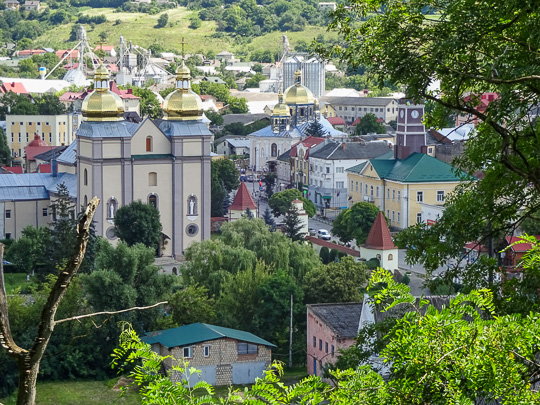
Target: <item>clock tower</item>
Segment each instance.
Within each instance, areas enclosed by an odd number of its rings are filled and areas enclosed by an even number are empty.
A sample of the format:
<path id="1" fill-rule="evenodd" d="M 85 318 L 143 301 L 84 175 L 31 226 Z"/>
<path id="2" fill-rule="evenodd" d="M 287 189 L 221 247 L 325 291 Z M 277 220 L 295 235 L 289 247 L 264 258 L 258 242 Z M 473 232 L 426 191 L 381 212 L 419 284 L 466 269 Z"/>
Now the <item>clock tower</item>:
<path id="1" fill-rule="evenodd" d="M 413 153 L 417 152 L 422 154 L 426 143 L 426 135 L 425 128 L 422 122 L 424 113 L 424 104 L 413 104 L 410 100 L 404 99 L 400 99 L 398 105 L 398 112 L 396 138 L 394 153 L 394 158 L 401 160 L 405 159 Z"/>

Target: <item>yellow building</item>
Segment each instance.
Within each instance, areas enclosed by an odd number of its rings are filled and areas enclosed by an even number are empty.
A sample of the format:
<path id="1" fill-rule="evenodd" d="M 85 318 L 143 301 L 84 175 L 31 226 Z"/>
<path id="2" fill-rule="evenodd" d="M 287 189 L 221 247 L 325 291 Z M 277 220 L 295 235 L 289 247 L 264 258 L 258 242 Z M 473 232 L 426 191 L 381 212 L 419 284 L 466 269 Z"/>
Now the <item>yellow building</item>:
<path id="1" fill-rule="evenodd" d="M 79 127 L 81 120 L 81 114 L 74 114 L 52 115 L 6 115 L 6 134 L 8 145 L 11 150 L 13 156 L 23 156 L 25 146 L 34 139 L 35 134 L 40 135 L 42 140 L 50 146 L 70 145 L 75 138 L 76 132 Z"/>
<path id="2" fill-rule="evenodd" d="M 422 123 L 423 113 L 423 106 L 411 104 L 408 100 L 400 100 L 398 111 L 398 129 L 396 135 L 396 143 L 394 151 L 382 156 L 365 162 L 346 170 L 349 189 L 349 204 L 362 201 L 372 202 L 384 212 L 390 221 L 390 225 L 397 229 L 403 229 L 422 221 L 422 211 L 421 204 L 443 205 L 446 197 L 460 183 L 460 178 L 452 166 L 428 155 L 425 140 L 426 133 Z"/>

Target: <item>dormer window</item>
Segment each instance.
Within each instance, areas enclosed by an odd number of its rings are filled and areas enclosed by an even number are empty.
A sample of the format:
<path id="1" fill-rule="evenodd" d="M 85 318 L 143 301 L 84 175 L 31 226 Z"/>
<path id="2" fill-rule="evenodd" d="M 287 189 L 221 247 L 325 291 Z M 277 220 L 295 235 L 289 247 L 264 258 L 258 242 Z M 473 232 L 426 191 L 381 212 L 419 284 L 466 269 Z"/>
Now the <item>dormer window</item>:
<path id="1" fill-rule="evenodd" d="M 176 84 L 177 89 L 178 88 L 182 88 L 182 81 L 180 80 L 178 80 Z"/>
<path id="2" fill-rule="evenodd" d="M 95 84 L 96 89 L 102 88 L 101 87 L 101 83 L 98 81 L 96 81 Z"/>
<path id="3" fill-rule="evenodd" d="M 105 80 L 103 80 L 102 83 L 102 88 L 108 88 L 108 82 Z"/>

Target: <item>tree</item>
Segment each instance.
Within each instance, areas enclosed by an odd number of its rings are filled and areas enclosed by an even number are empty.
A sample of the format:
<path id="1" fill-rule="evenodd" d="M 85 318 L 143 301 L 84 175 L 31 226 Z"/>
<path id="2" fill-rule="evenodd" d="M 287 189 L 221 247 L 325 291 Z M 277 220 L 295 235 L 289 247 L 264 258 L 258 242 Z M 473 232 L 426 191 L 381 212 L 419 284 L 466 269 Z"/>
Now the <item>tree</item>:
<path id="1" fill-rule="evenodd" d="M 54 329 L 58 322 L 55 317 L 59 305 L 66 293 L 67 289 L 75 276 L 84 257 L 86 245 L 89 235 L 89 228 L 98 203 L 97 199 L 93 199 L 87 208 L 78 225 L 77 243 L 72 255 L 59 274 L 57 279 L 49 294 L 41 314 L 39 327 L 33 344 L 30 350 L 26 350 L 17 345 L 13 339 L 10 327 L 10 320 L 8 316 L 8 306 L 3 273 L 3 245 L 0 245 L 0 333 L 2 337 L 0 344 L 17 363 L 19 378 L 17 400 L 17 404 L 24 404 L 31 405 L 35 404 L 37 378 L 41 361 L 46 350 Z"/>
<path id="2" fill-rule="evenodd" d="M 329 264 L 315 267 L 308 272 L 305 277 L 304 287 L 305 301 L 307 304 L 316 303 L 359 302 L 363 301 L 363 291 L 367 285 L 368 279 L 368 271 L 365 264 L 361 262 L 356 263 L 352 257 L 347 256 L 342 258 L 340 262 L 329 262 Z M 321 258 L 323 254 L 321 248 Z"/>
<path id="3" fill-rule="evenodd" d="M 437 1 L 429 4 L 444 16 L 431 21 L 423 11 L 425 3 L 415 0 L 403 4 L 375 2 L 353 1 L 350 11 L 339 10 L 330 26 L 345 34 L 345 43 L 333 48 L 332 55 L 353 66 L 364 65 L 380 86 L 385 81 L 403 84 L 408 97 L 417 102 L 430 101 L 441 107 L 427 112 L 424 118 L 428 126 L 440 127 L 452 113 L 478 121 L 475 134 L 467 142 L 466 152 L 453 164 L 470 175 L 482 171 L 482 179 L 464 181 L 445 203 L 447 208 L 434 228 L 417 226 L 400 236 L 400 246 L 419 246 L 418 250 L 408 249 L 409 260 L 420 262 L 430 271 L 459 255 L 464 243 L 473 240 L 490 246 L 489 240 L 512 231 L 524 219 L 534 214 L 540 203 L 540 174 L 536 169 L 536 143 L 539 123 L 530 109 L 539 104 L 540 93 L 536 69 L 539 56 L 529 52 L 520 39 L 526 37 L 540 26 L 535 9 L 518 1 L 512 1 L 502 10 L 498 9 L 498 1 L 490 0 L 474 7 L 475 12 L 464 29 L 458 27 L 464 22 L 461 17 L 474 6 L 471 0 L 451 5 Z M 474 269 L 468 266 L 450 268 L 454 272 L 483 274 L 477 281 L 493 285 L 493 264 Z M 377 16 L 353 29 L 345 20 L 351 21 L 378 9 Z M 488 92 L 495 97 L 484 111 L 482 99 Z M 434 92 L 429 88 L 435 77 L 441 82 L 441 91 Z M 391 45 L 399 38 L 407 38 L 395 46 Z M 505 288 L 494 287 L 492 291 L 504 292 Z M 471 289 L 485 284 L 472 284 Z"/>
<path id="4" fill-rule="evenodd" d="M 307 136 L 322 137 L 328 136 L 328 133 L 324 128 L 321 123 L 317 120 L 316 120 L 312 122 L 311 122 L 306 129 L 305 135 Z"/>
<path id="5" fill-rule="evenodd" d="M 141 114 L 142 118 L 147 116 L 153 119 L 161 118 L 163 112 L 160 104 L 154 92 L 148 89 L 144 89 L 139 87 L 132 87 L 133 94 L 141 98 L 140 102 Z"/>
<path id="6" fill-rule="evenodd" d="M 205 113 L 206 117 L 211 121 L 212 125 L 214 125 L 219 126 L 223 124 L 223 118 L 221 114 L 212 110 L 209 110 L 205 111 Z"/>
<path id="7" fill-rule="evenodd" d="M 320 248 L 319 256 L 323 264 L 328 264 L 329 262 L 329 256 L 330 252 L 328 248 L 329 247 L 324 246 Z"/>
<path id="8" fill-rule="evenodd" d="M 369 113 L 360 118 L 360 123 L 356 124 L 355 129 L 355 135 L 365 135 L 370 133 L 381 134 L 385 134 L 386 132 L 385 126 L 381 123 L 379 123 L 377 117 L 373 114 Z"/>
<path id="9" fill-rule="evenodd" d="M 98 36 L 102 42 L 105 42 L 106 41 L 108 36 L 107 32 L 103 31 L 99 33 Z"/>
<path id="10" fill-rule="evenodd" d="M 201 27 L 202 26 L 202 22 L 200 18 L 196 17 L 192 17 L 190 20 L 189 28 L 193 29 L 197 29 Z"/>
<path id="11" fill-rule="evenodd" d="M 174 324 L 169 327 L 175 327 L 200 322 L 211 323 L 215 321 L 216 315 L 213 299 L 208 297 L 208 290 L 201 286 L 191 285 L 174 293 L 168 300 L 171 312 L 171 317 Z"/>
<path id="12" fill-rule="evenodd" d="M 19 62 L 19 72 L 22 77 L 31 78 L 37 78 L 38 74 L 38 67 L 36 63 L 30 58 L 26 59 L 24 59 Z"/>
<path id="13" fill-rule="evenodd" d="M 300 191 L 296 189 L 283 190 L 284 191 L 273 194 L 269 200 L 268 204 L 274 215 L 274 216 L 278 216 L 283 215 L 288 211 L 291 206 L 292 201 L 298 199 L 303 201 L 303 207 L 309 217 L 315 216 L 316 210 L 315 205 L 309 200 L 305 199 Z"/>
<path id="14" fill-rule="evenodd" d="M 211 165 L 211 216 L 223 216 L 223 203 L 226 196 L 240 185 L 239 172 L 234 163 L 234 162 L 228 159 L 220 159 L 216 160 L 212 160 Z"/>
<path id="15" fill-rule="evenodd" d="M 11 166 L 12 157 L 11 155 L 11 151 L 8 144 L 7 137 L 3 129 L 1 127 L 0 130 L 0 164 L 2 165 Z"/>
<path id="16" fill-rule="evenodd" d="M 20 237 L 15 241 L 9 249 L 9 260 L 13 262 L 21 272 L 24 272 L 29 275 L 34 273 L 39 268 L 47 264 L 48 251 L 51 241 L 51 235 L 49 229 L 42 227 L 36 228 L 32 226 L 28 226 L 23 229 Z"/>
<path id="17" fill-rule="evenodd" d="M 160 15 L 157 21 L 156 29 L 157 28 L 163 28 L 167 25 L 169 18 L 168 14 L 165 12 Z"/>
<path id="18" fill-rule="evenodd" d="M 355 240 L 357 245 L 364 243 L 379 211 L 379 208 L 374 204 L 366 202 L 360 202 L 355 204 L 351 207 L 341 211 L 334 221 L 332 229 L 332 234 L 336 236 L 344 243 Z"/>
<path id="19" fill-rule="evenodd" d="M 244 114 L 249 112 L 249 109 L 247 105 L 247 101 L 244 97 L 239 98 L 231 96 L 228 100 L 228 103 L 229 111 L 234 114 Z"/>
<path id="20" fill-rule="evenodd" d="M 162 224 L 161 226 L 159 211 L 153 205 L 144 203 L 140 201 L 134 201 L 128 205 L 123 206 L 118 209 L 114 218 L 116 235 L 130 246 L 141 243 L 150 248 L 157 249 L 161 240 Z"/>
<path id="21" fill-rule="evenodd" d="M 58 115 L 65 114 L 66 110 L 65 106 L 60 102 L 59 97 L 53 94 L 44 94 L 41 96 L 35 98 L 35 102 L 37 106 L 40 115 Z"/>
<path id="22" fill-rule="evenodd" d="M 284 226 L 283 230 L 286 236 L 290 238 L 294 241 L 302 240 L 303 234 L 301 233 L 303 226 L 301 220 L 298 215 L 298 210 L 291 206 L 287 211 L 284 216 L 284 220 L 283 222 Z"/>
<path id="23" fill-rule="evenodd" d="M 276 173 L 274 173 L 270 172 L 265 175 L 264 176 L 262 181 L 265 183 L 265 192 L 268 199 L 270 199 L 274 192 L 273 191 L 275 185 L 276 177 L 277 179 Z"/>
<path id="24" fill-rule="evenodd" d="M 246 79 L 245 87 L 248 88 L 259 88 L 259 82 L 263 80 L 266 80 L 266 76 L 265 76 L 261 73 L 256 73 L 256 74 L 247 80 Z"/>
<path id="25" fill-rule="evenodd" d="M 275 230 L 276 224 L 275 226 L 275 221 L 273 217 L 269 208 L 267 206 L 263 214 L 262 219 L 264 220 L 265 224 L 269 226 L 271 230 Z"/>

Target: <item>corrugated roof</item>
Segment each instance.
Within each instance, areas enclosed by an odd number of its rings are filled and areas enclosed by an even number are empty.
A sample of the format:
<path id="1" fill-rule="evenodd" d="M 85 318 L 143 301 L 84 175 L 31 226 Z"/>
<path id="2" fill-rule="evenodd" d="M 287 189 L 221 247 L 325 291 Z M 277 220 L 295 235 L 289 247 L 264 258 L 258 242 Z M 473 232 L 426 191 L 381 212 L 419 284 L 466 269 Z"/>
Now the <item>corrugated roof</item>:
<path id="1" fill-rule="evenodd" d="M 239 341 L 263 345 L 270 347 L 277 347 L 271 343 L 248 332 L 202 323 L 197 323 L 186 325 L 176 328 L 160 331 L 147 333 L 141 340 L 149 344 L 153 344 L 158 343 L 168 348 L 186 346 L 202 342 L 215 340 L 225 338 L 231 338 Z"/>
<path id="2" fill-rule="evenodd" d="M 419 153 L 413 153 L 404 160 L 394 159 L 371 159 L 370 162 L 380 178 L 402 182 L 412 182 L 416 183 L 421 182 L 456 182 L 460 181 L 459 175 L 455 174 L 452 166 L 444 162 L 425 154 Z M 461 172 L 464 177 L 465 173 Z"/>
<path id="3" fill-rule="evenodd" d="M 164 120 L 158 123 L 157 121 L 156 124 L 163 133 L 167 136 L 191 136 L 212 135 L 205 124 L 200 121 L 178 121 Z"/>
<path id="4" fill-rule="evenodd" d="M 57 162 L 60 163 L 67 165 L 72 165 L 76 164 L 77 142 L 75 139 L 60 155 L 57 159 Z"/>
<path id="5" fill-rule="evenodd" d="M 271 126 L 268 126 L 260 130 L 250 134 L 250 136 L 261 137 L 273 137 L 296 138 L 300 138 L 306 135 L 307 130 L 310 125 L 313 121 L 309 121 L 287 130 L 277 133 L 273 132 Z M 335 129 L 328 121 L 324 116 L 320 116 L 319 122 L 323 127 L 324 131 L 331 137 L 342 136 L 347 135 L 341 131 Z"/>
<path id="6" fill-rule="evenodd" d="M 36 155 L 33 157 L 37 160 L 41 160 L 47 162 L 56 157 L 59 157 L 62 153 L 67 147 L 68 146 L 58 146 L 58 147 Z"/>
<path id="7" fill-rule="evenodd" d="M 386 221 L 382 212 L 379 211 L 367 237 L 365 245 L 367 248 L 381 250 L 397 249 L 397 247 L 395 246 L 392 238 Z"/>
<path id="8" fill-rule="evenodd" d="M 340 143 L 331 142 L 326 145 L 311 153 L 310 158 L 318 158 L 328 160 L 366 159 L 370 159 L 385 154 L 389 151 L 389 144 L 382 142 L 356 143 L 358 142 Z"/>
<path id="9" fill-rule="evenodd" d="M 357 336 L 362 307 L 362 303 L 355 302 L 351 303 L 342 303 L 320 304 L 315 304 L 307 305 L 308 309 L 336 333 L 339 338 L 353 338 Z"/>
<path id="10" fill-rule="evenodd" d="M 111 138 L 127 137 L 131 137 L 136 130 L 137 130 L 140 125 L 125 121 L 111 121 L 105 122 L 83 121 L 77 132 L 77 137 Z"/>
<path id="11" fill-rule="evenodd" d="M 24 200 L 49 199 L 49 193 L 55 193 L 59 184 L 64 183 L 68 189 L 69 195 L 76 199 L 77 191 L 77 176 L 74 174 L 64 173 L 60 173 L 55 177 L 47 173 L 27 173 L 23 174 L 17 174 L 0 176 L 0 200 Z"/>
<path id="12" fill-rule="evenodd" d="M 249 139 L 228 139 L 227 142 L 232 146 L 236 148 L 248 148 L 250 147 L 250 143 Z"/>

